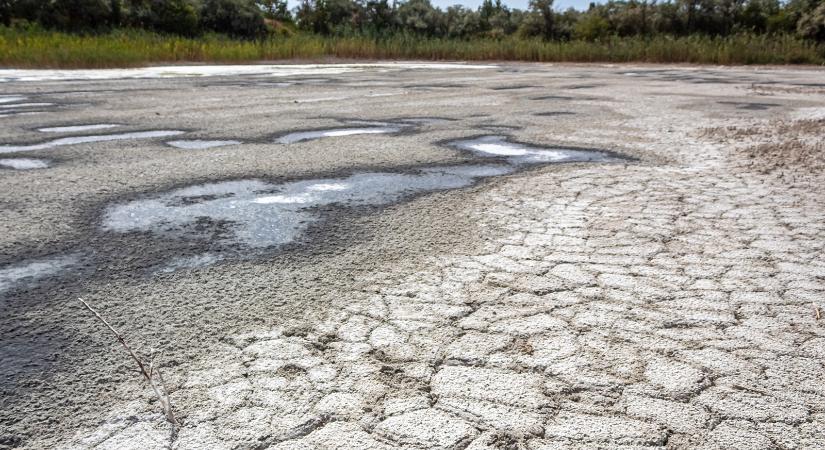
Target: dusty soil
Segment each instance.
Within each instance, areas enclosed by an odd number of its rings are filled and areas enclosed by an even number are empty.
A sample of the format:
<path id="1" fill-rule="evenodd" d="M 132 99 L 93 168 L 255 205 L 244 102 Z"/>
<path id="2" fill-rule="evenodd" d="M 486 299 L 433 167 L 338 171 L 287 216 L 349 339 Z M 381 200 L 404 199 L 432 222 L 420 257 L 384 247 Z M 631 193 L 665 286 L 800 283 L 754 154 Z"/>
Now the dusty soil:
<path id="1" fill-rule="evenodd" d="M 10 79 L 0 86 L 0 157 L 0 358 L 0 448 L 615 448 L 825 448 L 825 320 L 825 210 L 822 163 L 825 94 L 818 87 L 824 72 L 812 69 L 507 64 L 487 67 L 378 66 L 271 76 L 251 73 L 138 79 Z M 105 226 L 107 210 L 206 183 L 256 179 L 271 185 L 376 172 L 416 175 L 426 168 L 509 162 L 457 150 L 445 142 L 478 135 L 498 135 L 526 145 L 607 150 L 629 157 L 621 162 L 515 165 L 509 175 L 481 178 L 460 188 L 423 191 L 380 204 L 324 206 L 293 243 L 258 250 L 226 237 L 238 232 L 233 222 L 207 219 L 180 230 L 115 232 Z M 155 348 L 182 428 L 174 433 L 125 352 L 75 298 L 85 297 L 144 354 Z M 285 145 L 273 141 L 291 131 L 345 128 L 406 121 L 397 133 L 343 135 Z M 68 137 L 155 130 L 185 131 L 173 137 L 93 142 L 19 151 L 10 149 Z M 238 140 L 241 144 L 201 149 L 175 149 L 164 142 L 181 139 Z M 3 159 L 37 159 L 50 167 L 21 170 L 1 166 Z M 90 131 L 37 129 L 111 123 L 120 127 Z M 207 203 L 220 200 L 212 194 L 190 199 Z"/>

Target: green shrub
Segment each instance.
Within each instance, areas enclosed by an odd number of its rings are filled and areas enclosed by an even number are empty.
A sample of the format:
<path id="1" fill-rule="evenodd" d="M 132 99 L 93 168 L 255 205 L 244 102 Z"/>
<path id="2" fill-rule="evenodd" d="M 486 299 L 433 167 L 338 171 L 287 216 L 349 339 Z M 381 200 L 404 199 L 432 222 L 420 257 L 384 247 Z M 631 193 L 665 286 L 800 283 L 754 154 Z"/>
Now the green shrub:
<path id="1" fill-rule="evenodd" d="M 802 16 L 797 24 L 797 32 L 804 38 L 813 39 L 821 41 L 825 41 L 825 2 L 821 2 L 816 8 Z"/>
<path id="2" fill-rule="evenodd" d="M 574 26 L 573 34 L 575 38 L 589 41 L 593 41 L 606 38 L 610 30 L 610 24 L 606 19 L 596 14 L 587 14 L 580 19 Z"/>
<path id="3" fill-rule="evenodd" d="M 200 33 L 197 10 L 192 0 L 126 0 L 125 6 L 126 10 L 124 24 L 133 28 L 147 29 L 186 36 L 193 36 Z"/>
<path id="4" fill-rule="evenodd" d="M 198 16 L 194 6 L 189 0 L 151 0 L 151 27 L 156 30 L 171 33 L 190 36 L 198 34 Z"/>
<path id="5" fill-rule="evenodd" d="M 256 38 L 264 36 L 267 31 L 262 12 L 252 0 L 204 0 L 201 9 L 201 27 L 206 30 L 242 38 Z"/>
<path id="6" fill-rule="evenodd" d="M 110 0 L 50 0 L 43 3 L 39 19 L 45 26 L 57 28 L 64 30 L 79 31 L 97 29 L 109 26 L 112 12 Z"/>

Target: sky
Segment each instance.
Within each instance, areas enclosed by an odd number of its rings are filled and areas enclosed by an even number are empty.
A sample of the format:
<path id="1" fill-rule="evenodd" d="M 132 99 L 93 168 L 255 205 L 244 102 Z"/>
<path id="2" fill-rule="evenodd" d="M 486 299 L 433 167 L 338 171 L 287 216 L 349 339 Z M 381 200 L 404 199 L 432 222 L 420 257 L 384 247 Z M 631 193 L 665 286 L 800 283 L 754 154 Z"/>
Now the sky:
<path id="1" fill-rule="evenodd" d="M 484 0 L 431 0 L 432 4 L 443 9 L 449 6 L 459 4 L 472 9 L 477 9 Z M 585 11 L 592 0 L 555 0 L 554 7 L 557 10 L 564 10 L 570 7 Z M 502 0 L 503 3 L 510 8 L 526 9 L 530 0 Z M 298 5 L 301 0 L 287 0 L 291 9 Z"/>

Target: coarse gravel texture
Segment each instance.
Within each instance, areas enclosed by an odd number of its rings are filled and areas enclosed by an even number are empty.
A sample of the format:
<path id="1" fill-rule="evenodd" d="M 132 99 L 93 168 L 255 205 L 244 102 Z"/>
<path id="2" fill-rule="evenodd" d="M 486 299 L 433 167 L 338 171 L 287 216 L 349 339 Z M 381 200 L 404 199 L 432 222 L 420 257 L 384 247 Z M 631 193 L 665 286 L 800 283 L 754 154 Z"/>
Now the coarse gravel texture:
<path id="1" fill-rule="evenodd" d="M 49 167 L 27 171 L 0 169 L 0 359 L 0 448 L 191 449 L 435 448 L 618 449 L 680 448 L 825 449 L 825 299 L 825 206 L 821 171 L 825 93 L 809 87 L 824 75 L 820 69 L 506 64 L 488 66 L 368 66 L 273 77 L 243 72 L 225 76 L 210 68 L 209 76 L 133 79 L 88 75 L 93 81 L 41 73 L 0 84 L 1 107 L 0 147 L 32 145 L 68 136 L 182 130 L 173 140 L 238 141 L 236 145 L 196 149 L 172 148 L 161 138 L 92 142 L 26 151 L 25 158 L 49 160 Z M 611 151 L 627 160 L 522 166 L 458 189 L 419 193 L 380 206 L 325 205 L 297 241 L 263 250 L 225 241 L 235 228 L 232 220 L 203 220 L 191 232 L 115 231 L 102 225 L 108 208 L 206 183 L 254 179 L 267 186 L 302 180 L 337 179 L 368 172 L 416 173 L 427 168 L 466 164 L 509 164 L 451 147 L 449 141 L 497 135 L 527 145 Z M 143 354 L 161 348 L 158 359 L 182 427 L 174 432 L 121 346 L 75 298 L 92 303 Z M 284 145 L 275 141 L 288 133 L 404 122 L 398 133 L 335 136 Z M 117 129 L 43 133 L 37 129 L 84 126 L 119 123 Z M 214 197 L 180 199 L 182 204 L 214 201 Z"/>

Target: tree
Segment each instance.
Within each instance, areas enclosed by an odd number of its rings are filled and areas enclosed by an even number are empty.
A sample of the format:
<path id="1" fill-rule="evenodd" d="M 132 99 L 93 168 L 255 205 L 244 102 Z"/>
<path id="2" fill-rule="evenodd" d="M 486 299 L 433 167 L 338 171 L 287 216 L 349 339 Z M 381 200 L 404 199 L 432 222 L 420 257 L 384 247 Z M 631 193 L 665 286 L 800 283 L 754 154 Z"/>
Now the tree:
<path id="1" fill-rule="evenodd" d="M 120 0 L 110 0 L 110 24 L 116 27 L 122 25 L 122 6 Z"/>
<path id="2" fill-rule="evenodd" d="M 360 30 L 367 16 L 361 5 L 351 0 L 304 0 L 296 11 L 296 18 L 300 28 L 322 34 L 345 34 L 356 30 Z"/>
<path id="3" fill-rule="evenodd" d="M 397 13 L 397 20 L 401 28 L 411 31 L 418 34 L 435 35 L 443 28 L 440 11 L 432 6 L 429 0 L 410 0 L 398 6 Z"/>
<path id="4" fill-rule="evenodd" d="M 13 16 L 13 6 L 11 0 L 0 0 L 0 25 L 8 26 L 11 24 L 11 20 Z"/>
<path id="5" fill-rule="evenodd" d="M 200 33 L 198 12 L 192 0 L 129 0 L 122 6 L 126 8 L 122 14 L 124 23 L 130 27 L 151 29 L 157 31 L 188 36 L 193 36 Z"/>
<path id="6" fill-rule="evenodd" d="M 540 19 L 539 23 L 541 35 L 546 39 L 551 39 L 554 35 L 554 23 L 553 0 L 530 0 L 529 4 L 531 12 L 536 19 Z"/>
<path id="7" fill-rule="evenodd" d="M 802 37 L 821 41 L 825 41 L 825 2 L 822 2 L 815 8 L 803 14 L 797 23 L 797 33 Z"/>
<path id="8" fill-rule="evenodd" d="M 292 22 L 292 16 L 289 10 L 288 5 L 286 0 L 256 0 L 256 5 L 263 11 L 265 18 L 286 22 Z"/>
<path id="9" fill-rule="evenodd" d="M 610 23 L 595 10 L 591 10 L 579 19 L 574 26 L 574 35 L 576 38 L 590 41 L 594 41 L 606 37 L 610 32 Z"/>
<path id="10" fill-rule="evenodd" d="M 394 19 L 395 11 L 394 7 L 389 4 L 388 0 L 368 0 L 364 6 L 364 11 L 366 26 L 370 32 L 377 34 L 383 34 L 393 29 L 394 25 Z"/>
<path id="11" fill-rule="evenodd" d="M 149 19 L 151 27 L 156 30 L 175 34 L 192 36 L 198 34 L 198 16 L 194 5 L 188 0 L 151 0 L 150 5 L 151 16 Z"/>
<path id="12" fill-rule="evenodd" d="M 266 34 L 266 28 L 261 10 L 250 0 L 204 0 L 200 12 L 202 29 L 244 38 L 254 38 L 261 37 Z"/>
<path id="13" fill-rule="evenodd" d="M 480 16 L 478 12 L 465 8 L 459 5 L 448 7 L 444 15 L 444 19 L 446 28 L 446 36 L 453 38 L 457 38 L 474 36 L 480 33 L 482 29 Z"/>
<path id="14" fill-rule="evenodd" d="M 57 28 L 69 31 L 79 31 L 96 29 L 106 27 L 110 24 L 111 14 L 111 4 L 109 0 L 52 0 L 42 3 L 43 7 L 38 9 L 39 19 L 45 26 Z"/>
<path id="15" fill-rule="evenodd" d="M 635 0 L 631 0 L 627 2 L 610 2 L 604 7 L 608 8 L 603 17 L 607 17 L 612 29 L 620 36 L 642 35 L 647 34 L 649 29 L 648 18 L 648 10 L 649 8 L 647 0 L 640 2 Z"/>

